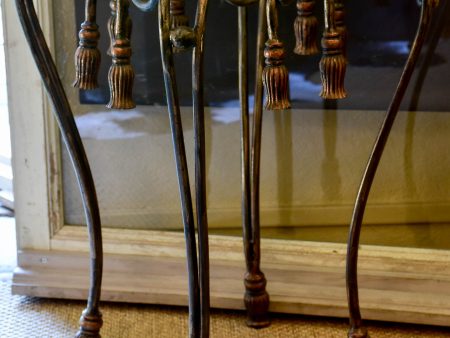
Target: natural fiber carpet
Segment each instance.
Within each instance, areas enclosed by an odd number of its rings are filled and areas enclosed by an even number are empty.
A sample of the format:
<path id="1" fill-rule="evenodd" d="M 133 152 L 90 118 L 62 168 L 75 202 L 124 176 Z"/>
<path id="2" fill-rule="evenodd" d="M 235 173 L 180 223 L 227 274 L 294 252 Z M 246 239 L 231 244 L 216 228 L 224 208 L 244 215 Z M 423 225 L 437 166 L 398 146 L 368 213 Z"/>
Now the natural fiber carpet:
<path id="1" fill-rule="evenodd" d="M 52 300 L 10 295 L 10 283 L 2 281 L 0 285 L 0 338 L 63 337 L 71 337 L 76 333 L 78 319 L 85 304 L 79 301 Z M 106 303 L 102 305 L 104 324 L 102 330 L 102 337 L 139 338 L 153 337 L 158 338 L 168 338 L 187 337 L 187 310 L 182 308 L 159 306 Z M 287 338 L 295 337 L 320 338 L 346 337 L 347 327 L 347 320 L 327 319 L 299 316 L 274 316 L 272 326 L 266 329 L 256 331 L 246 327 L 244 323 L 245 318 L 242 312 L 226 311 L 213 311 L 211 322 L 211 337 L 215 338 L 250 337 Z M 368 323 L 372 338 L 383 337 L 406 337 L 410 338 L 421 337 L 450 337 L 450 331 L 446 329 L 418 326 L 378 323 Z"/>

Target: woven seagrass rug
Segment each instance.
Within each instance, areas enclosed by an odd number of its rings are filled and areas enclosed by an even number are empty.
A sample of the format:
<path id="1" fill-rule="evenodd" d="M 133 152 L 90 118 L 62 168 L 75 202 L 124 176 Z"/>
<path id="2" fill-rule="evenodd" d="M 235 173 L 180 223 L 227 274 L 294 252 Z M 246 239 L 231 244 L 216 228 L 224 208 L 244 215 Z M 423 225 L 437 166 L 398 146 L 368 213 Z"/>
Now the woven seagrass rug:
<path id="1" fill-rule="evenodd" d="M 10 282 L 4 278 L 0 282 L 0 338 L 63 337 L 73 337 L 77 330 L 77 321 L 86 303 L 79 301 L 53 300 L 11 295 Z M 104 323 L 102 330 L 102 338 L 154 338 L 184 338 L 188 336 L 187 319 L 187 312 L 185 308 L 162 306 L 110 303 L 103 303 L 102 308 Z M 296 337 L 301 338 L 346 338 L 347 320 L 300 316 L 273 315 L 273 322 L 270 328 L 259 330 L 248 329 L 245 325 L 245 317 L 243 312 L 217 310 L 213 310 L 211 320 L 211 338 L 249 337 L 286 338 Z M 420 337 L 431 338 L 450 337 L 450 329 L 434 327 L 368 322 L 372 338 L 395 338 L 406 337 L 411 338 Z"/>

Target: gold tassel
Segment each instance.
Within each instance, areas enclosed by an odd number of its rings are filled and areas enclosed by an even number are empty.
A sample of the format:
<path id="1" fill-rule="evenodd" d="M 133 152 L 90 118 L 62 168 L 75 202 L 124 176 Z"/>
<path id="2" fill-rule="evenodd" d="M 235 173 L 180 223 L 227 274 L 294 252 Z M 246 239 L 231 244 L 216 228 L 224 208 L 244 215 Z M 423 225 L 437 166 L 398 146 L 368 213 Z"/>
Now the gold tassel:
<path id="1" fill-rule="evenodd" d="M 185 1 L 183 0 L 170 0 L 170 11 L 171 29 L 174 29 L 181 26 L 188 26 L 189 22 L 188 18 L 185 14 Z"/>
<path id="2" fill-rule="evenodd" d="M 110 3 L 111 15 L 108 21 L 107 26 L 110 39 L 110 44 L 108 48 L 107 54 L 112 57 L 112 49 L 114 44 L 115 36 L 115 31 L 117 12 L 117 0 L 111 0 Z"/>
<path id="3" fill-rule="evenodd" d="M 320 53 L 319 52 L 317 41 L 318 21 L 313 12 L 315 5 L 315 0 L 297 0 L 297 16 L 294 22 L 294 30 L 296 38 L 296 45 L 294 49 L 294 53 L 301 55 L 312 55 Z"/>
<path id="4" fill-rule="evenodd" d="M 334 4 L 334 0 L 325 0 L 325 29 L 322 40 L 323 55 L 320 64 L 320 69 L 322 84 L 322 89 L 320 96 L 325 99 L 341 99 L 346 97 L 346 92 L 344 88 L 344 84 L 346 69 L 346 61 L 342 51 L 342 40 L 339 33 L 335 27 Z"/>
<path id="5" fill-rule="evenodd" d="M 266 95 L 266 99 L 265 108 L 269 110 L 281 110 L 290 108 L 289 95 L 289 76 L 287 68 L 283 63 L 285 53 L 282 42 L 276 40 L 270 40 L 266 42 L 266 46 L 264 54 L 266 59 L 266 65 L 263 71 L 263 83 Z"/>
<path id="6" fill-rule="evenodd" d="M 265 108 L 269 110 L 281 110 L 290 108 L 289 95 L 289 75 L 286 66 L 284 65 L 285 51 L 283 47 L 283 43 L 277 38 L 278 22 L 278 15 L 276 7 L 276 0 L 267 0 L 267 8 L 268 40 L 264 51 L 265 61 L 265 67 L 262 74 L 262 79 L 266 95 L 266 99 Z"/>
<path id="7" fill-rule="evenodd" d="M 116 0 L 117 8 L 115 21 L 114 38 L 114 43 L 111 52 L 113 63 L 109 70 L 108 79 L 110 90 L 110 101 L 107 106 L 114 109 L 131 109 L 136 107 L 132 97 L 134 77 L 134 71 L 131 62 L 132 50 L 130 44 L 130 38 L 131 30 L 130 19 L 128 13 L 128 9 L 130 4 L 130 0 Z"/>
<path id="8" fill-rule="evenodd" d="M 347 59 L 347 49 L 348 33 L 347 28 L 345 24 L 345 11 L 344 4 L 343 0 L 336 0 L 335 5 L 335 19 L 336 29 L 339 33 L 342 40 L 342 51 L 345 58 Z"/>
<path id="9" fill-rule="evenodd" d="M 98 87 L 97 79 L 101 60 L 101 54 L 97 47 L 100 36 L 98 26 L 95 21 L 96 19 L 96 0 L 86 0 L 85 5 L 86 15 L 85 20 L 81 25 L 81 29 L 79 33 L 79 45 L 75 54 L 76 78 L 73 84 L 73 86 L 83 90 L 91 90 Z"/>

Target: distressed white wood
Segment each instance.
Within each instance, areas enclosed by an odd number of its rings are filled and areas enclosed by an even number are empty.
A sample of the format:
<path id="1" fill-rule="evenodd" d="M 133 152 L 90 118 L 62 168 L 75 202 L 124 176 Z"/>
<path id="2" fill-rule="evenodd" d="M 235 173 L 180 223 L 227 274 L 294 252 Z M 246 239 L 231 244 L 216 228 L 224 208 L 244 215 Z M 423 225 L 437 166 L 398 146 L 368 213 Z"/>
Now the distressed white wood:
<path id="1" fill-rule="evenodd" d="M 49 201 L 49 165 L 47 149 L 48 138 L 46 132 L 51 124 L 48 120 L 48 113 L 43 86 L 21 28 L 15 6 L 14 1 L 2 1 L 5 32 L 5 51 L 8 91 L 12 146 L 12 159 L 15 181 L 14 187 L 18 242 L 19 248 L 49 249 L 50 234 L 49 229 L 50 206 Z M 36 1 L 38 15 L 47 38 L 51 37 L 50 31 L 51 1 Z"/>
<path id="2" fill-rule="evenodd" d="M 362 311 L 364 318 L 369 319 L 440 325 L 447 325 L 450 321 L 450 253 L 437 250 L 412 250 L 397 248 L 362 246 L 360 254 L 359 282 Z M 160 304 L 187 305 L 187 284 L 185 264 L 183 235 L 179 233 L 135 231 L 125 231 L 106 229 L 105 234 L 105 271 L 102 295 L 104 300 Z M 268 288 L 271 298 L 271 311 L 280 312 L 344 317 L 348 316 L 345 285 L 345 245 L 278 240 L 262 240 L 262 265 L 268 280 Z M 86 296 L 88 283 L 88 254 L 80 251 L 67 252 L 64 245 L 86 251 L 86 236 L 83 228 L 62 229 L 52 242 L 55 251 L 26 251 L 19 254 L 20 269 L 16 270 L 13 282 L 13 292 L 35 296 L 82 299 Z M 211 236 L 211 301 L 213 307 L 235 309 L 243 309 L 242 298 L 244 291 L 242 279 L 245 271 L 241 238 Z"/>

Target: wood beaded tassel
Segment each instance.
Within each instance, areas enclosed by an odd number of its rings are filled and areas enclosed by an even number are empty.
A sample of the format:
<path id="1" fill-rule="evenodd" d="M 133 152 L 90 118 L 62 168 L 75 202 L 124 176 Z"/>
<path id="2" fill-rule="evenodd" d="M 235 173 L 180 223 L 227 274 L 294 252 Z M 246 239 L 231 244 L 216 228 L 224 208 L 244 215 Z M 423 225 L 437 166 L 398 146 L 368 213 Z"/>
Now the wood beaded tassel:
<path id="1" fill-rule="evenodd" d="M 101 54 L 97 47 L 100 35 L 96 21 L 96 12 L 97 0 L 85 0 L 85 20 L 81 25 L 81 29 L 79 33 L 79 45 L 75 54 L 76 78 L 73 84 L 74 87 L 85 90 L 91 90 L 98 87 L 97 79 L 101 60 Z"/>
<path id="2" fill-rule="evenodd" d="M 342 51 L 345 58 L 347 58 L 347 47 L 348 33 L 347 28 L 345 24 L 345 14 L 344 0 L 335 0 L 335 20 L 336 28 L 339 33 L 341 37 L 342 43 Z"/>
<path id="3" fill-rule="evenodd" d="M 268 41 L 266 43 L 266 47 L 264 51 L 265 61 L 265 67 L 262 76 L 263 84 L 265 88 L 266 98 L 265 108 L 269 110 L 281 110 L 290 108 L 289 93 L 289 76 L 287 68 L 284 64 L 285 52 L 283 44 L 278 38 L 277 34 L 278 26 L 278 15 L 276 7 L 276 0 L 267 0 Z"/>
<path id="4" fill-rule="evenodd" d="M 189 22 L 188 18 L 185 14 L 185 1 L 183 0 L 170 0 L 170 13 L 171 29 L 172 29 L 183 26 L 188 26 Z"/>
<path id="5" fill-rule="evenodd" d="M 114 34 L 116 21 L 117 13 L 117 0 L 111 0 L 110 3 L 111 15 L 108 21 L 107 26 L 110 39 L 110 42 L 109 47 L 107 53 L 108 55 L 112 56 L 111 52 L 114 44 L 115 36 L 115 32 Z"/>
<path id="6" fill-rule="evenodd" d="M 113 63 L 109 71 L 108 78 L 110 90 L 110 101 L 107 106 L 113 109 L 131 109 L 136 107 L 132 97 L 134 77 L 134 71 L 131 62 L 132 49 L 130 44 L 131 30 L 131 19 L 128 12 L 130 4 L 130 0 L 116 0 L 116 10 L 115 17 L 110 20 L 114 22 L 113 43 L 111 50 L 112 61 Z"/>
<path id="7" fill-rule="evenodd" d="M 325 6 L 325 29 L 323 34 L 322 43 L 323 55 L 320 64 L 320 69 L 322 84 L 322 89 L 320 96 L 325 99 L 341 99 L 346 97 L 346 92 L 344 88 L 344 84 L 346 68 L 346 61 L 342 49 L 343 45 L 341 37 L 335 26 L 335 19 L 334 0 L 324 0 Z"/>
<path id="8" fill-rule="evenodd" d="M 294 53 L 301 55 L 314 55 L 319 53 L 317 41 L 318 21 L 313 12 L 315 5 L 315 0 L 297 0 L 297 16 L 294 22 L 294 30 L 296 38 L 296 45 L 294 49 Z"/>

